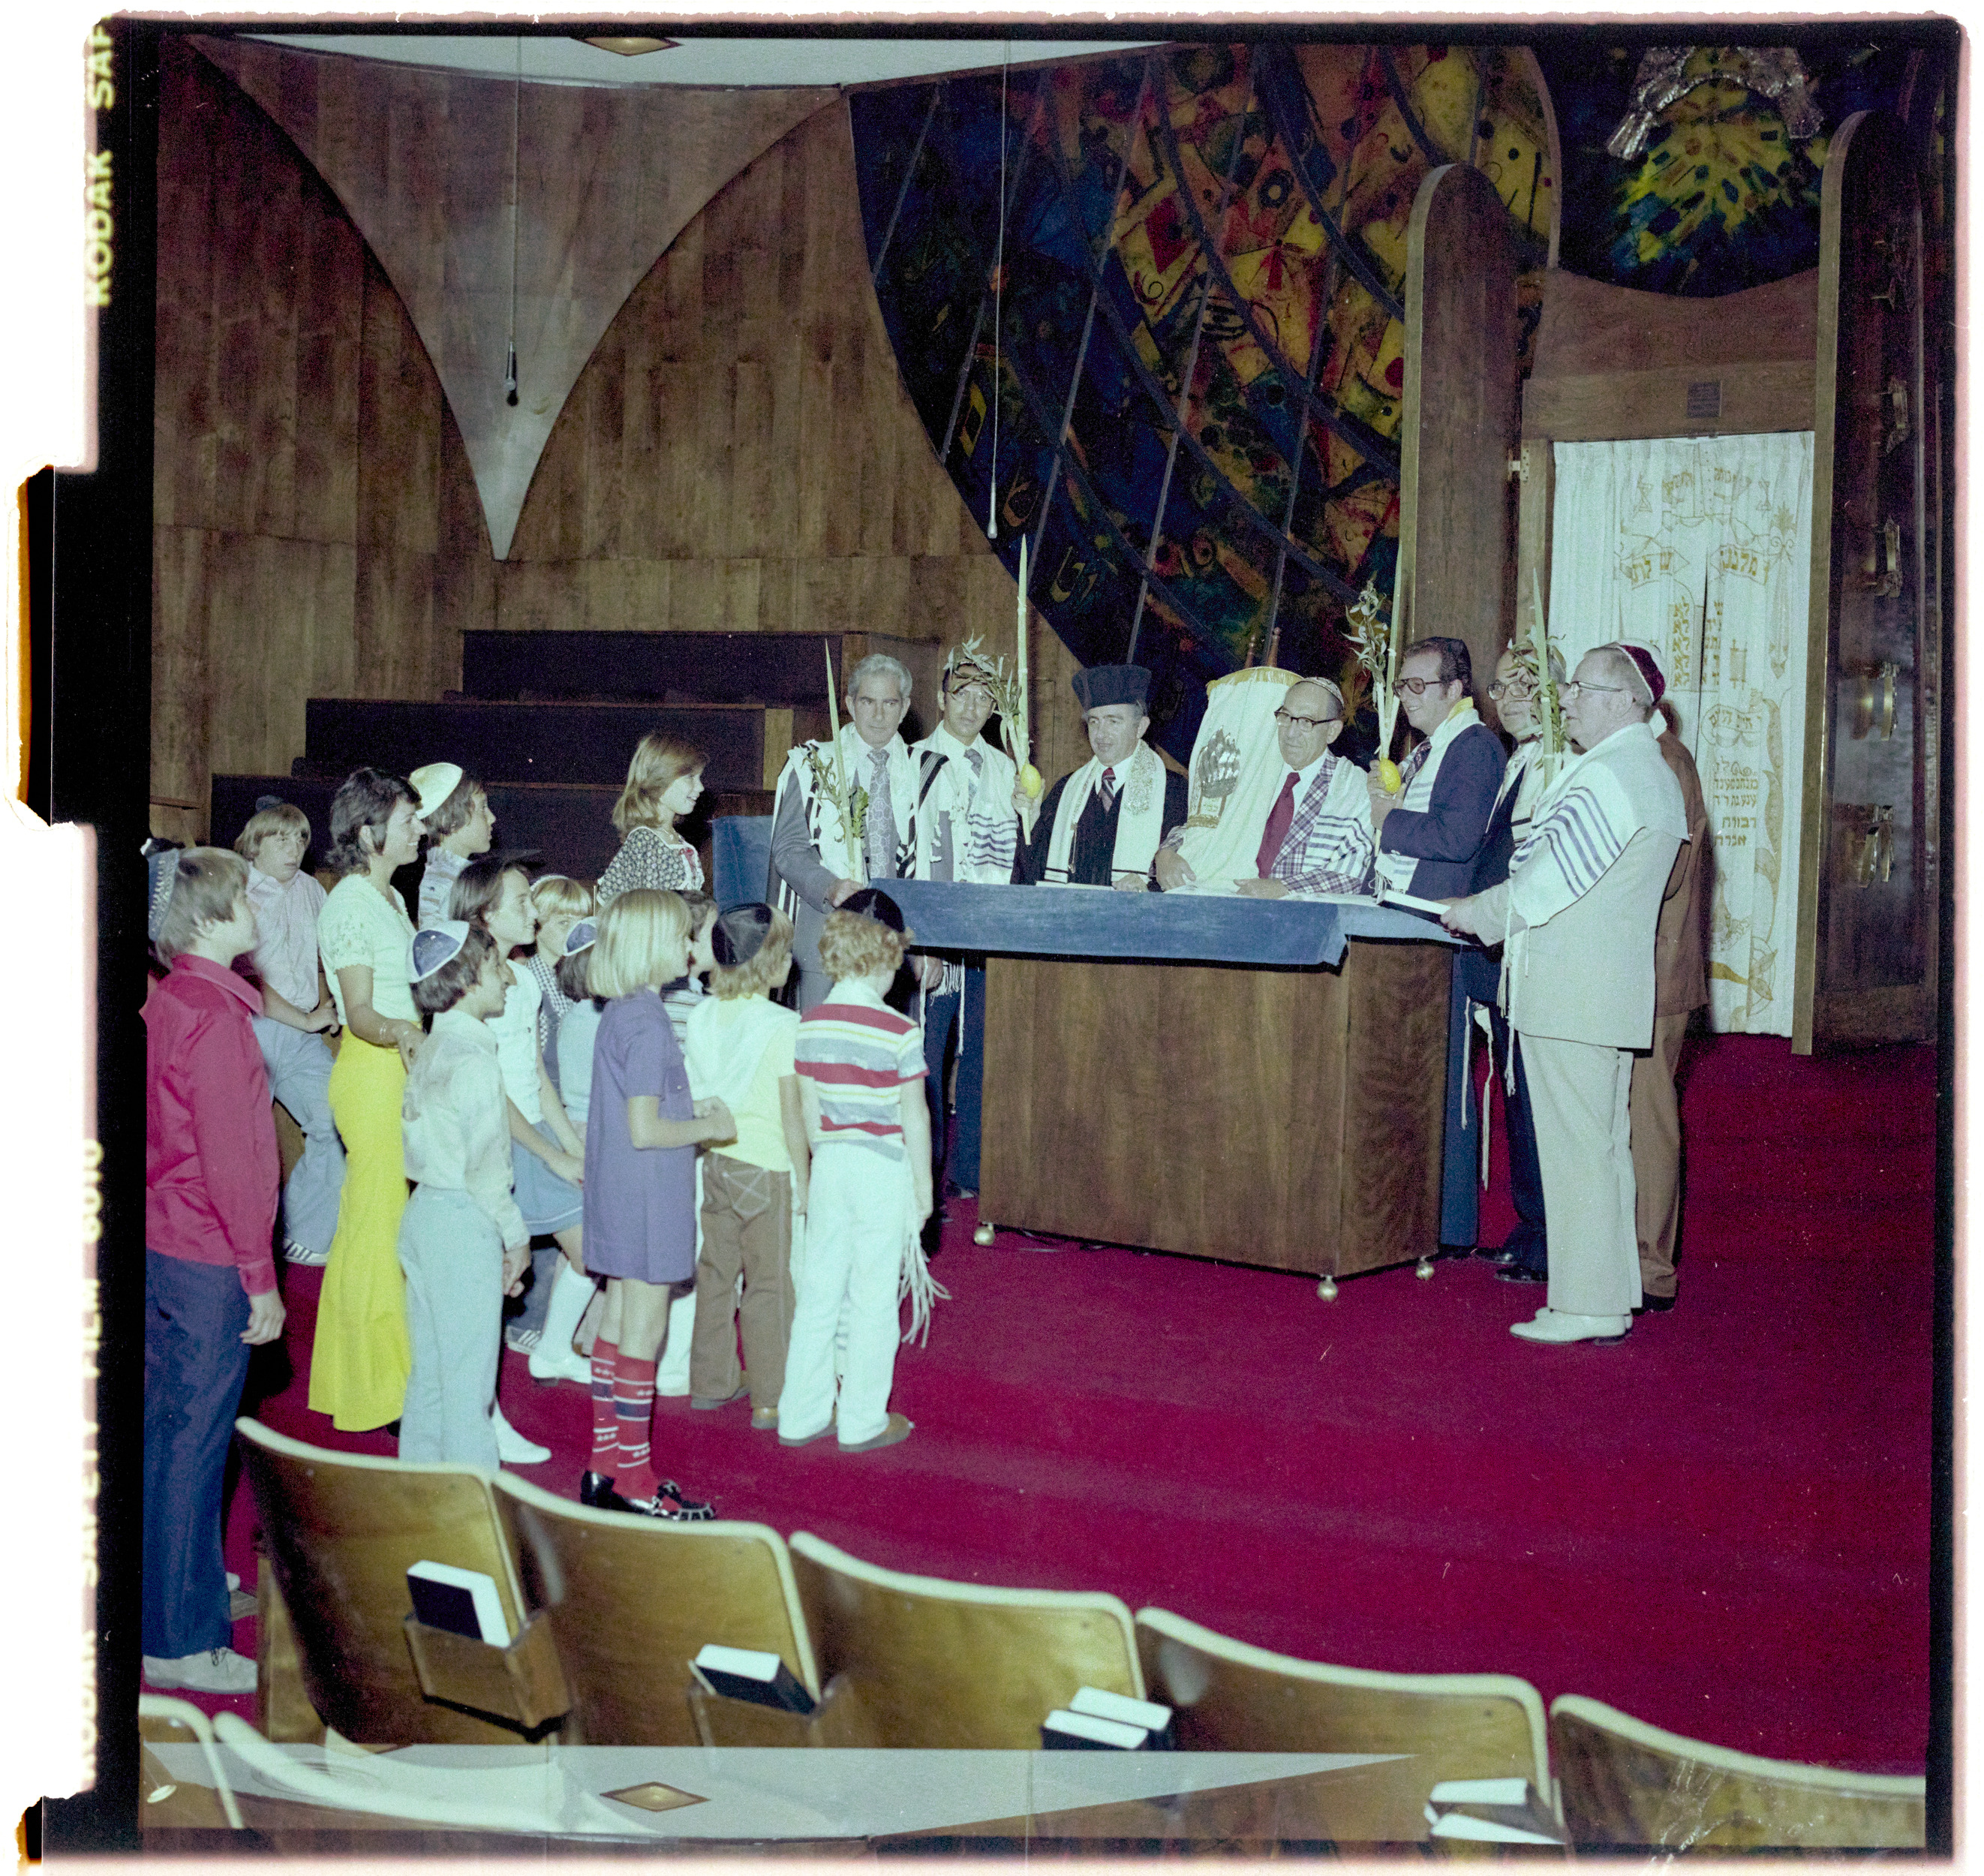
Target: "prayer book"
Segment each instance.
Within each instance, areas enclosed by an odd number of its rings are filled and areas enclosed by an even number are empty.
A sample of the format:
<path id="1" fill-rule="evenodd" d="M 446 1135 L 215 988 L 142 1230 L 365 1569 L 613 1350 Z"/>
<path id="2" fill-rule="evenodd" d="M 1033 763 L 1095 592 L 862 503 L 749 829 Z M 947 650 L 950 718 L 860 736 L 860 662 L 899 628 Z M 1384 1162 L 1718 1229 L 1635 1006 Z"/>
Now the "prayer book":
<path id="1" fill-rule="evenodd" d="M 1058 1710 L 1050 1714 L 1040 1729 L 1044 1750 L 1148 1750 L 1151 1737 L 1145 1729 L 1094 1715 L 1077 1713 L 1069 1710 Z"/>
<path id="2" fill-rule="evenodd" d="M 1381 903 L 1439 917 L 1443 914 L 1446 908 L 1442 902 L 1418 896 L 1386 886 L 1380 890 L 1378 897 Z"/>
<path id="3" fill-rule="evenodd" d="M 1172 1710 L 1161 1704 L 1085 1686 L 1079 1689 L 1069 1703 L 1069 1711 L 1141 1727 L 1151 1735 L 1148 1747 L 1153 1750 L 1171 1750 L 1172 1746 Z"/>
<path id="4" fill-rule="evenodd" d="M 1520 1777 L 1444 1781 L 1435 1786 L 1423 1811 L 1433 1837 L 1459 1841 L 1563 1846 L 1566 1841 L 1563 1827 L 1527 1781 Z"/>
<path id="5" fill-rule="evenodd" d="M 711 1693 L 803 1714 L 811 1713 L 816 1705 L 813 1697 L 776 1653 L 743 1650 L 716 1644 L 705 1644 L 690 1665 L 695 1678 Z"/>
<path id="6" fill-rule="evenodd" d="M 1043 1748 L 1051 1750 L 1170 1750 L 1171 1746 L 1171 1710 L 1158 1704 L 1088 1687 L 1081 1687 L 1066 1708 L 1051 1714 L 1041 1727 Z"/>
<path id="7" fill-rule="evenodd" d="M 508 1647 L 512 1641 L 494 1580 L 488 1574 L 423 1559 L 408 1568 L 407 1579 L 414 1616 L 424 1626 L 476 1639 L 497 1647 Z"/>

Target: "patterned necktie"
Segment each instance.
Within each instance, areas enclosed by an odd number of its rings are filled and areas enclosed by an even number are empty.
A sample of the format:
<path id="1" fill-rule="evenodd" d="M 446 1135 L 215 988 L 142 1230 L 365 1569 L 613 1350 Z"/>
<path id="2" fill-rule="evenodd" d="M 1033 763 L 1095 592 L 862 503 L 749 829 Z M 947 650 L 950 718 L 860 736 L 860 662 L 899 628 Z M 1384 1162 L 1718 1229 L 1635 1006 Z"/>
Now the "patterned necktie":
<path id="1" fill-rule="evenodd" d="M 977 788 L 983 776 L 984 752 L 975 745 L 966 750 L 966 756 L 972 772 L 972 779 L 968 794 L 967 809 L 975 799 Z"/>
<path id="2" fill-rule="evenodd" d="M 1409 755 L 1401 767 L 1401 792 L 1411 781 L 1426 761 L 1430 750 L 1430 739 L 1422 741 Z"/>
<path id="3" fill-rule="evenodd" d="M 870 751 L 871 774 L 865 832 L 868 876 L 870 880 L 895 877 L 896 835 L 886 749 Z"/>
<path id="4" fill-rule="evenodd" d="M 1099 786 L 1102 803 L 1105 813 L 1114 808 L 1118 792 L 1114 777 L 1113 765 L 1104 770 Z"/>
<path id="5" fill-rule="evenodd" d="M 1294 817 L 1295 795 L 1299 776 L 1292 771 L 1270 813 L 1257 855 L 1257 874 L 1263 879 L 1272 876 L 1273 865 L 1280 853 Z"/>

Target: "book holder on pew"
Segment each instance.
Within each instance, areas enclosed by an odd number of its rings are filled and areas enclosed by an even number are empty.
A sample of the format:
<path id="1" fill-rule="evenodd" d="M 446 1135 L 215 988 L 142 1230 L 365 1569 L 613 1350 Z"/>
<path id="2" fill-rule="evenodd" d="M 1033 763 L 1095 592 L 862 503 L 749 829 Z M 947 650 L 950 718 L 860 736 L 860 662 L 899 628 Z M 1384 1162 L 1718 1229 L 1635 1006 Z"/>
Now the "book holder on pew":
<path id="1" fill-rule="evenodd" d="M 421 1690 L 430 1699 L 515 1725 L 531 1734 L 568 1713 L 572 1703 L 548 1622 L 541 1615 L 531 1616 L 509 1646 L 500 1647 L 447 1630 L 428 1626 L 411 1613 L 404 1623 L 408 1649 Z"/>

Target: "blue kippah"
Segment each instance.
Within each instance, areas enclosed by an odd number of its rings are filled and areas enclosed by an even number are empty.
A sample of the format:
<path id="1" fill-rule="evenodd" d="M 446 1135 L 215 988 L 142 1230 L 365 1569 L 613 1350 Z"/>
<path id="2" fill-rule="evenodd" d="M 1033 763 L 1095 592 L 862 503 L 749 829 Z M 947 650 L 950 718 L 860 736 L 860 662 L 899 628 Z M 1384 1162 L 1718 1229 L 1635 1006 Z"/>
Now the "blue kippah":
<path id="1" fill-rule="evenodd" d="M 457 955 L 469 936 L 469 926 L 463 921 L 444 920 L 416 932 L 407 951 L 410 981 L 420 982 L 445 966 Z"/>

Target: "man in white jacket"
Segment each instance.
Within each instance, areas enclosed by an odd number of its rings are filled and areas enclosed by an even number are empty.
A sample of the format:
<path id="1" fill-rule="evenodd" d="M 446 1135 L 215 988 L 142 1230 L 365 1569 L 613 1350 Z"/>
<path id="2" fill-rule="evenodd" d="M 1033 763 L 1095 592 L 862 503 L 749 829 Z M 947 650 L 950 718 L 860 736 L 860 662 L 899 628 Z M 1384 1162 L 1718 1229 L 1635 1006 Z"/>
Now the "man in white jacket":
<path id="1" fill-rule="evenodd" d="M 1492 942 L 1505 937 L 1502 1000 L 1527 1063 L 1544 1192 L 1550 1265 L 1547 1306 L 1511 1332 L 1523 1339 L 1557 1343 L 1624 1336 L 1640 1297 L 1628 1101 L 1634 1051 L 1651 1045 L 1654 1001 L 1654 941 L 1664 886 L 1687 828 L 1680 790 L 1647 723 L 1662 685 L 1656 663 L 1642 648 L 1611 643 L 1587 652 L 1562 694 L 1567 736 L 1579 751 L 1544 795 L 1503 885 L 1448 903 L 1445 923 Z"/>

